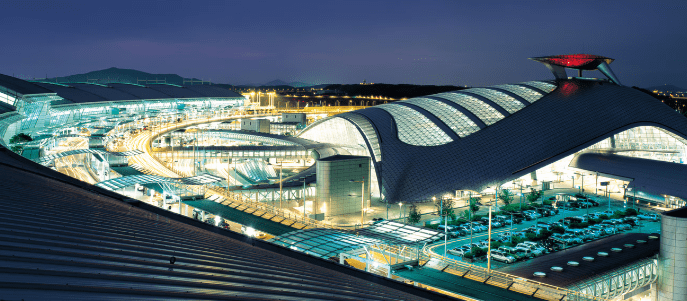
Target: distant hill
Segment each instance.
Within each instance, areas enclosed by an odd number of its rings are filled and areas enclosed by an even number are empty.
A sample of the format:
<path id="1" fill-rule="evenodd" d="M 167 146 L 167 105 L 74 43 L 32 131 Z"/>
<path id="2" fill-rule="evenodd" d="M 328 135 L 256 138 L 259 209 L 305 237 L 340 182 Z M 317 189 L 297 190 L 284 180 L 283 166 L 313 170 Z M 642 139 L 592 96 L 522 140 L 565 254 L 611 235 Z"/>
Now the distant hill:
<path id="1" fill-rule="evenodd" d="M 687 89 L 682 88 L 674 86 L 675 85 L 664 85 L 660 86 L 657 86 L 644 88 L 647 90 L 652 91 L 657 90 L 666 92 L 670 91 L 671 92 L 687 92 Z"/>
<path id="2" fill-rule="evenodd" d="M 288 83 L 278 79 L 263 84 L 260 86 L 282 86 L 289 85 Z"/>
<path id="3" fill-rule="evenodd" d="M 87 82 L 87 81 L 99 83 L 117 82 L 130 83 L 138 83 L 145 84 L 139 80 L 146 80 L 150 83 L 159 82 L 179 85 L 183 85 L 183 78 L 176 74 L 154 74 L 132 69 L 122 69 L 113 67 L 107 69 L 94 71 L 82 74 L 77 74 L 63 77 L 51 78 L 46 79 L 46 81 L 59 82 Z M 193 80 L 199 80 L 194 78 Z"/>

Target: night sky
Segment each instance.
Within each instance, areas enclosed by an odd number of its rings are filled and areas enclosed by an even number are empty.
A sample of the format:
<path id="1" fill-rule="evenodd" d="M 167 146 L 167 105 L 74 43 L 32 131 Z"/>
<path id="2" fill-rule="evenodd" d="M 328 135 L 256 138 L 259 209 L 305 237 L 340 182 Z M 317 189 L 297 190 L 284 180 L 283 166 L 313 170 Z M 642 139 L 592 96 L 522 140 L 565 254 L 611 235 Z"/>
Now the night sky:
<path id="1" fill-rule="evenodd" d="M 608 56 L 617 60 L 611 66 L 623 84 L 645 87 L 667 84 L 687 88 L 687 1 L 370 1 L 26 1 L 1 0 L 0 35 L 0 73 L 36 77 L 65 76 L 113 67 L 135 69 L 152 73 L 171 73 L 231 84 L 263 83 L 276 79 L 314 83 L 357 83 L 365 79 L 370 82 L 425 84 L 444 84 L 478 86 L 554 78 L 544 66 L 526 58 L 553 54 L 586 53 Z"/>

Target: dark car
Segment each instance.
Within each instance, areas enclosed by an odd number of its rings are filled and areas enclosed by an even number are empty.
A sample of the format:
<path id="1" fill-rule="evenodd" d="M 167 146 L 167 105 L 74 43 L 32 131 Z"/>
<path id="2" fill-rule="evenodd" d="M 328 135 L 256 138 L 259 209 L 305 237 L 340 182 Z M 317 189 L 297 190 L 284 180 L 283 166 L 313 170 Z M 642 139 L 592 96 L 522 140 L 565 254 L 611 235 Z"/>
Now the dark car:
<path id="1" fill-rule="evenodd" d="M 596 201 L 591 199 L 588 199 L 585 201 L 592 204 L 592 206 L 596 207 L 600 206 L 600 203 Z"/>
<path id="2" fill-rule="evenodd" d="M 516 212 L 512 214 L 515 221 L 520 220 L 522 223 L 522 219 L 523 220 L 529 221 L 533 219 L 530 215 L 521 213 L 522 212 Z"/>

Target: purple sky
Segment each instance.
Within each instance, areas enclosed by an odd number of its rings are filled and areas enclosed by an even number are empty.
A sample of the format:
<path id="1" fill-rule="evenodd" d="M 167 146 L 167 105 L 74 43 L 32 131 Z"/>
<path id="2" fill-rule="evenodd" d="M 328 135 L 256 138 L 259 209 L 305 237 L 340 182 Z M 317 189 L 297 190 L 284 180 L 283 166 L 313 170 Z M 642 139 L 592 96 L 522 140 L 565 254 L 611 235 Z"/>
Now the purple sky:
<path id="1" fill-rule="evenodd" d="M 687 88 L 687 1 L 373 1 L 107 1 L 57 1 L 3 0 L 0 6 L 2 12 L 0 73 L 40 77 L 64 76 L 112 67 L 136 69 L 152 73 L 171 73 L 231 84 L 262 83 L 276 79 L 314 83 L 357 83 L 365 79 L 369 82 L 461 85 L 478 86 L 553 78 L 543 65 L 526 59 L 535 56 L 575 53 L 591 53 L 615 58 L 612 68 L 625 85 L 651 86 L 669 84 Z"/>

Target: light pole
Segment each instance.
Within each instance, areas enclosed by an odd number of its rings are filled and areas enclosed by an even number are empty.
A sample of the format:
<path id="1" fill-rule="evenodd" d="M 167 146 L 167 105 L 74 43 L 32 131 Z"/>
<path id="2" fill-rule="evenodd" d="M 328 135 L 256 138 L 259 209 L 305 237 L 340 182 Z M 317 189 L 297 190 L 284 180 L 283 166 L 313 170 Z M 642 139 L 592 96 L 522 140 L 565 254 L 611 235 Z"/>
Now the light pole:
<path id="1" fill-rule="evenodd" d="M 363 227 L 364 223 L 364 187 L 365 181 L 363 176 L 363 180 L 361 181 L 350 180 L 351 183 L 361 183 L 362 190 L 361 191 L 361 228 Z"/>
<path id="2" fill-rule="evenodd" d="M 399 202 L 399 219 L 402 219 L 401 210 L 401 208 L 403 204 L 402 202 Z"/>

